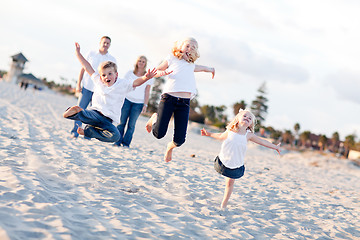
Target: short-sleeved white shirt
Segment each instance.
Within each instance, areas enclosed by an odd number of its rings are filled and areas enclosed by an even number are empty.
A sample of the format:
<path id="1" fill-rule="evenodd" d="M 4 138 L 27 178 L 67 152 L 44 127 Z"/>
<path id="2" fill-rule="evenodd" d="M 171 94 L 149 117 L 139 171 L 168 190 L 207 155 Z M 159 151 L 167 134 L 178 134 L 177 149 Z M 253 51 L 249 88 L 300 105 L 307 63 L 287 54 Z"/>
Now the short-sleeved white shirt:
<path id="1" fill-rule="evenodd" d="M 114 125 L 118 125 L 120 122 L 121 110 L 125 97 L 128 92 L 133 90 L 133 81 L 126 79 L 122 79 L 118 78 L 116 82 L 111 86 L 109 87 L 103 84 L 98 73 L 94 73 L 90 76 L 94 83 L 94 91 L 92 99 L 92 106 L 89 108 L 92 109 L 97 110 L 103 114 L 103 115 L 112 119 Z"/>
<path id="2" fill-rule="evenodd" d="M 195 68 L 195 64 L 187 62 L 183 59 L 179 59 L 172 55 L 170 55 L 165 59 L 168 63 L 168 67 L 167 71 L 174 71 L 168 75 L 163 91 L 163 93 L 180 92 L 190 92 L 192 99 L 196 94 L 196 85 L 194 72 Z"/>
<path id="3" fill-rule="evenodd" d="M 90 64 L 94 70 L 94 71 L 98 73 L 98 67 L 102 62 L 109 61 L 116 63 L 116 59 L 111 55 L 108 53 L 104 55 L 102 54 L 98 51 L 91 51 L 87 54 L 86 59 Z M 94 91 L 94 85 L 92 80 L 88 73 L 85 70 L 82 81 L 82 86 L 86 89 L 90 91 Z"/>
<path id="4" fill-rule="evenodd" d="M 219 155 L 219 157 L 222 163 L 228 168 L 233 169 L 241 167 L 244 163 L 244 159 L 247 148 L 247 138 L 248 130 L 245 135 L 242 135 L 238 133 L 228 130 L 228 135 L 227 137 L 222 144 L 221 149 Z"/>
<path id="5" fill-rule="evenodd" d="M 134 90 L 129 92 L 126 96 L 127 97 L 125 98 L 134 103 L 140 103 L 138 104 L 144 103 L 145 97 L 145 92 L 146 86 L 151 85 L 152 85 L 153 81 L 153 78 L 143 84 L 139 86 L 137 86 Z M 130 80 L 131 82 L 135 81 L 139 77 L 134 74 L 133 71 L 128 71 L 124 77 L 126 79 Z"/>

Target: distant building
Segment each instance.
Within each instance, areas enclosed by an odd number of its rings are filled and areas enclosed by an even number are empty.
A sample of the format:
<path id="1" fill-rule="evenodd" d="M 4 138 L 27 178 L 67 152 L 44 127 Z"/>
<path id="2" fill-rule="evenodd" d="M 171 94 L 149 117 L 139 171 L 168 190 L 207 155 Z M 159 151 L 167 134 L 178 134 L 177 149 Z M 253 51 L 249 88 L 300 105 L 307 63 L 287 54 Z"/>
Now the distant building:
<path id="1" fill-rule="evenodd" d="M 11 55 L 12 61 L 9 72 L 8 72 L 6 78 L 5 76 L 5 81 L 16 84 L 21 84 L 19 83 L 26 84 L 31 84 L 35 86 L 33 87 L 40 89 L 44 87 L 44 86 L 43 82 L 32 74 L 31 73 L 25 74 L 23 72 L 25 65 L 26 62 L 28 62 L 27 58 L 21 53 L 16 54 L 12 56 Z"/>

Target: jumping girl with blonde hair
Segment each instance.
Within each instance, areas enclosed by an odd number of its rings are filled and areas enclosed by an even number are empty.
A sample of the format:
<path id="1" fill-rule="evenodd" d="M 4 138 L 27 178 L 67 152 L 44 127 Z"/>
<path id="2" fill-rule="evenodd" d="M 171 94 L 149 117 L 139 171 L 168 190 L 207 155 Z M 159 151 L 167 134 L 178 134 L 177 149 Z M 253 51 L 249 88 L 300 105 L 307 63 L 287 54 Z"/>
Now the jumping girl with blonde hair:
<path id="1" fill-rule="evenodd" d="M 233 191 L 235 179 L 241 178 L 245 173 L 244 159 L 247 147 L 247 143 L 249 140 L 260 145 L 276 150 L 279 154 L 281 153 L 280 144 L 275 145 L 265 139 L 261 138 L 254 134 L 254 129 L 256 122 L 255 115 L 248 110 L 240 109 L 238 114 L 235 117 L 228 125 L 225 132 L 221 133 L 211 133 L 203 128 L 201 131 L 201 136 L 208 136 L 220 140 L 224 140 L 221 147 L 219 155 L 215 158 L 214 167 L 216 171 L 226 177 L 226 183 L 224 195 L 221 205 L 221 208 L 226 208 L 229 199 Z"/>
<path id="2" fill-rule="evenodd" d="M 156 77 L 165 70 L 169 73 L 163 91 L 157 113 L 154 113 L 146 124 L 146 129 L 149 133 L 152 131 L 154 136 L 159 139 L 165 136 L 170 119 L 174 114 L 174 133 L 173 140 L 167 144 L 167 148 L 165 154 L 164 159 L 167 163 L 172 160 L 172 152 L 174 148 L 182 145 L 185 141 L 186 134 L 189 117 L 190 101 L 196 94 L 196 85 L 194 72 L 211 72 L 214 79 L 215 70 L 214 68 L 193 64 L 199 58 L 198 43 L 194 38 L 186 38 L 185 40 L 176 42 L 172 50 L 172 54 L 167 57 L 157 68 L 158 73 Z"/>

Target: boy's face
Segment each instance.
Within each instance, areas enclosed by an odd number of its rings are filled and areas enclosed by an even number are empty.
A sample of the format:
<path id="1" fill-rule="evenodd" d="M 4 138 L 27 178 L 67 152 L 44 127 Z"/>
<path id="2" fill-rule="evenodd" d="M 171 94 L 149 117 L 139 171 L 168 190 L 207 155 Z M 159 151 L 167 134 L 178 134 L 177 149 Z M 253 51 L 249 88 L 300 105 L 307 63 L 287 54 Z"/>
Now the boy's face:
<path id="1" fill-rule="evenodd" d="M 101 80 L 105 85 L 109 87 L 113 85 L 115 83 L 118 76 L 118 75 L 117 71 L 116 73 L 113 67 L 109 67 L 109 68 L 102 69 L 100 72 L 100 76 Z"/>

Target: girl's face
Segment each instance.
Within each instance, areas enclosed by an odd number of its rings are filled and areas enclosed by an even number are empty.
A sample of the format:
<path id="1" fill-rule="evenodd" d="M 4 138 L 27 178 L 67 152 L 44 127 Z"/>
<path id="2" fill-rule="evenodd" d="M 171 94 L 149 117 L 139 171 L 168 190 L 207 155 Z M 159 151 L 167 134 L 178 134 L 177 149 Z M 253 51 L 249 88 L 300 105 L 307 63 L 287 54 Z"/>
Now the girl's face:
<path id="1" fill-rule="evenodd" d="M 182 45 L 180 50 L 183 54 L 182 58 L 188 62 L 191 57 L 191 52 L 195 50 L 196 48 L 196 46 L 194 42 L 190 41 L 187 41 L 182 44 L 184 45 Z"/>
<path id="2" fill-rule="evenodd" d="M 137 65 L 139 69 L 144 69 L 146 65 L 146 59 L 142 58 L 139 58 L 137 62 Z"/>
<path id="3" fill-rule="evenodd" d="M 103 83 L 109 87 L 113 85 L 115 83 L 118 76 L 118 75 L 117 71 L 116 73 L 113 67 L 109 67 L 109 68 L 102 69 L 100 73 L 100 77 Z"/>
<path id="4" fill-rule="evenodd" d="M 241 116 L 240 114 L 240 118 L 239 121 L 241 125 L 248 127 L 252 125 L 253 121 L 251 114 L 248 112 L 244 112 Z"/>

